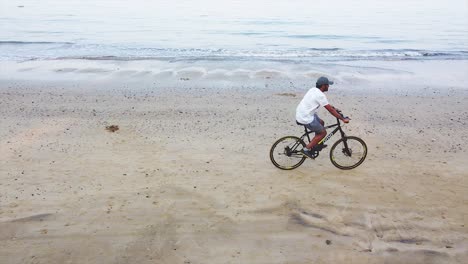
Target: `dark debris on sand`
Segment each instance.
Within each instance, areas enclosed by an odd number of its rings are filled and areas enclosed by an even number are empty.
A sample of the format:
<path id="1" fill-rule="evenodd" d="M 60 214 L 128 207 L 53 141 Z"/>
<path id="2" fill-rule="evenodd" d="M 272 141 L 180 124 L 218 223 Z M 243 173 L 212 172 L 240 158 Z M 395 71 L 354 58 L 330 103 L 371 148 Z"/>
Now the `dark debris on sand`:
<path id="1" fill-rule="evenodd" d="M 119 130 L 119 126 L 117 125 L 109 125 L 111 126 L 106 126 L 106 127 L 105 129 L 110 132 L 114 132 L 118 130 Z"/>

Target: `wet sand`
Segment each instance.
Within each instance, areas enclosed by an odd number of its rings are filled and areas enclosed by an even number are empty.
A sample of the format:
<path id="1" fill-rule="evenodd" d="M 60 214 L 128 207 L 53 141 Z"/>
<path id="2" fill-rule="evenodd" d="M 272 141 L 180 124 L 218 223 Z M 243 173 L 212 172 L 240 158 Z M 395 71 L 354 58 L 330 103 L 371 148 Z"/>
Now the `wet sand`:
<path id="1" fill-rule="evenodd" d="M 419 78 L 414 73 L 403 76 L 387 75 L 398 82 L 375 88 L 372 77 L 341 74 L 339 84 L 328 92 L 329 101 L 352 118 L 345 131 L 366 141 L 369 151 L 366 161 L 358 168 L 348 171 L 339 170 L 331 165 L 327 149 L 315 160 L 308 160 L 295 171 L 282 171 L 272 165 L 267 154 L 274 141 L 283 135 L 299 135 L 303 130 L 294 123 L 294 110 L 307 88 L 269 72 L 255 78 L 262 86 L 249 87 L 241 79 L 221 88 L 207 88 L 193 80 L 199 75 L 173 76 L 173 85 L 162 85 L 159 79 L 132 69 L 120 69 L 130 75 L 116 76 L 102 71 L 68 80 L 5 78 L 0 82 L 0 177 L 0 263 L 465 263 L 468 258 L 468 211 L 467 148 L 468 88 L 460 78 L 448 87 L 424 83 L 405 90 L 404 81 Z M 322 110 L 321 115 L 328 124 L 334 122 L 333 117 Z M 118 124 L 119 130 L 110 133 L 104 127 Z M 311 74 L 310 79 L 322 73 L 336 74 L 326 69 Z"/>

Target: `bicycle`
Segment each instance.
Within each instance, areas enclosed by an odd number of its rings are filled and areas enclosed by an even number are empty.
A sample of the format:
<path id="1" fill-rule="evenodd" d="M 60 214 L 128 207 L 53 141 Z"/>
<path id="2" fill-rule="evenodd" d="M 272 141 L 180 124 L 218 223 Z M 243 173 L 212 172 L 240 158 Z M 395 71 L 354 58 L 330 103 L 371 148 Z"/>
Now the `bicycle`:
<path id="1" fill-rule="evenodd" d="M 332 164 L 339 169 L 347 170 L 355 168 L 364 162 L 367 155 L 367 146 L 363 140 L 354 136 L 346 136 L 343 130 L 339 119 L 337 117 L 337 123 L 329 126 L 325 126 L 325 129 L 336 128 L 317 144 L 317 150 L 313 152 L 313 159 L 317 158 L 321 150 L 325 147 L 324 143 L 330 139 L 335 133 L 339 131 L 341 135 L 341 139 L 334 143 L 330 150 L 330 159 Z M 270 159 L 277 168 L 285 170 L 291 170 L 296 168 L 303 164 L 307 157 L 302 154 L 301 151 L 307 144 L 303 141 L 307 138 L 308 142 L 310 142 L 309 134 L 314 132 L 308 130 L 306 126 L 303 124 L 296 122 L 299 125 L 304 126 L 305 132 L 300 138 L 295 136 L 286 136 L 279 139 L 272 145 L 270 152 Z"/>

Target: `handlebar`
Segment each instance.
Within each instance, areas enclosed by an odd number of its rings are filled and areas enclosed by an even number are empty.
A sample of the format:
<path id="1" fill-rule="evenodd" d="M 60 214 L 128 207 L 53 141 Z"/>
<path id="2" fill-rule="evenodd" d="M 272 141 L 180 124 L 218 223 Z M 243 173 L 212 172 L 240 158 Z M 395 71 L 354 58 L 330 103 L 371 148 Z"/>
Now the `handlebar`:
<path id="1" fill-rule="evenodd" d="M 341 116 L 342 117 L 346 119 L 350 120 L 352 119 L 348 117 L 343 115 L 342 111 L 337 111 Z"/>

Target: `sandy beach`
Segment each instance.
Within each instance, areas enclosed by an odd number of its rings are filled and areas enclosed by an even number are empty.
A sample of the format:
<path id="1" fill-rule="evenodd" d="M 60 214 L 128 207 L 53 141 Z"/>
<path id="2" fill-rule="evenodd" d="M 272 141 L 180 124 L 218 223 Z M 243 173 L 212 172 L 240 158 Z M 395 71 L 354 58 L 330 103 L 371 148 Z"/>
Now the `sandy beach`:
<path id="1" fill-rule="evenodd" d="M 85 61 L 32 61 L 20 63 L 0 62 L 0 263 L 335 263 L 466 263 L 468 256 L 468 155 L 466 145 L 468 138 L 468 88 L 465 75 L 468 69 L 467 61 L 413 61 L 351 62 L 285 71 L 279 67 L 252 69 L 218 68 L 212 65 L 175 67 L 171 70 L 152 71 L 156 62 L 141 61 L 133 62 Z M 294 111 L 302 96 L 320 75 L 332 76 L 337 83 L 328 92 L 329 101 L 353 119 L 343 128 L 347 134 L 362 137 L 370 149 L 366 161 L 356 169 L 347 171 L 337 169 L 330 163 L 327 149 L 315 160 L 309 160 L 293 171 L 282 171 L 272 166 L 268 154 L 271 146 L 280 136 L 301 134 L 302 128 L 295 124 Z M 322 109 L 320 115 L 329 124 L 336 120 Z M 116 124 L 120 129 L 112 133 L 104 128 Z"/>

